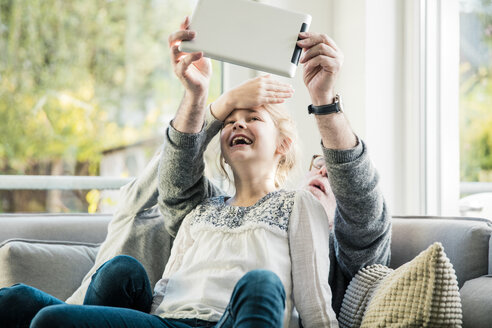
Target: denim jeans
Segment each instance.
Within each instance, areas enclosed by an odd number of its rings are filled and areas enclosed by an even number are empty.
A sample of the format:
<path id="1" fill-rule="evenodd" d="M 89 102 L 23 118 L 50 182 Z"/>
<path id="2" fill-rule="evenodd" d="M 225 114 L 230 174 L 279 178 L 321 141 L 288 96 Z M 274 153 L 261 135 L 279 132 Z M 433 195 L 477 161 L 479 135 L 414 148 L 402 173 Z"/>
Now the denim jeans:
<path id="1" fill-rule="evenodd" d="M 22 284 L 18 284 L 8 288 L 0 289 L 0 327 L 30 327 L 37 328 L 80 327 L 108 328 L 119 327 L 177 328 L 206 327 L 226 328 L 233 327 L 273 327 L 277 328 L 282 326 L 285 303 L 285 292 L 281 281 L 274 273 L 264 270 L 256 270 L 249 272 L 238 281 L 232 294 L 231 299 L 222 317 L 219 322 L 210 322 L 197 319 L 165 319 L 149 314 L 152 301 L 152 290 L 145 270 L 139 262 L 130 256 L 120 255 L 102 265 L 93 276 L 84 301 L 84 305 L 69 305 L 58 299 L 33 287 Z"/>

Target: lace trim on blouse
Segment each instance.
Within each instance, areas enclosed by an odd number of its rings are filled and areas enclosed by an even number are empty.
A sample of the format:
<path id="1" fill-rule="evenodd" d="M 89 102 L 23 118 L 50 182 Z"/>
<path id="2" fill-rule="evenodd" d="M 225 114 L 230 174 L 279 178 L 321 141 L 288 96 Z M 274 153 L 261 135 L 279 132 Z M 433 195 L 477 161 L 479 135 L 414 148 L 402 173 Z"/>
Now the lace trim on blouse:
<path id="1" fill-rule="evenodd" d="M 192 215 L 193 218 L 190 223 L 191 227 L 219 230 L 231 232 L 238 232 L 261 226 L 269 228 L 269 230 L 275 230 L 287 233 L 288 229 L 289 219 L 294 202 L 295 195 L 294 191 L 287 192 L 282 190 L 268 193 L 255 204 L 251 206 L 247 207 L 234 206 L 226 204 L 226 196 L 213 197 L 206 200 L 195 208 Z"/>

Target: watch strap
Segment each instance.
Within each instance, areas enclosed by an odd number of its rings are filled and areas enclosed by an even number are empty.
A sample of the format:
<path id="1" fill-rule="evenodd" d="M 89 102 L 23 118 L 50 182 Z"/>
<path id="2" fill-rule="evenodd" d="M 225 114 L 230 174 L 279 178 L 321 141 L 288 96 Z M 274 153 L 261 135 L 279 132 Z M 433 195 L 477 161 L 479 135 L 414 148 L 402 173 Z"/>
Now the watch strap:
<path id="1" fill-rule="evenodd" d="M 342 111 L 340 99 L 340 96 L 337 94 L 334 99 L 334 101 L 332 104 L 317 106 L 315 106 L 311 104 L 308 106 L 308 113 L 311 114 L 320 115 L 324 115 L 341 112 Z"/>

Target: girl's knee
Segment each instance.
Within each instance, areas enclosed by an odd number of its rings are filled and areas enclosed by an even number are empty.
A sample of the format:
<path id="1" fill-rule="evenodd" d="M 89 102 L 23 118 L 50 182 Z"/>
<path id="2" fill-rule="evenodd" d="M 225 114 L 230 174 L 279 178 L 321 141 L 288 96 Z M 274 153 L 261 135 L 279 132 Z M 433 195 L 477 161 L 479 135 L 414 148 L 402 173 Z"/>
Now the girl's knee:
<path id="1" fill-rule="evenodd" d="M 139 261 L 132 257 L 127 255 L 119 255 L 104 263 L 98 271 L 103 271 L 108 274 L 116 276 L 121 275 L 126 275 L 134 273 L 144 273 L 145 271 L 144 267 Z"/>
<path id="2" fill-rule="evenodd" d="M 30 286 L 20 283 L 22 284 L 16 284 L 10 287 L 0 289 L 0 295 L 2 303 L 9 304 L 24 304 L 32 300 L 33 296 L 36 292 L 36 289 Z"/>
<path id="3" fill-rule="evenodd" d="M 133 257 L 128 255 L 117 255 L 107 262 L 110 262 L 108 263 L 127 265 L 136 265 L 141 263 Z"/>
<path id="4" fill-rule="evenodd" d="M 284 287 L 280 279 L 274 272 L 267 270 L 259 270 L 253 270 L 249 272 L 242 277 L 238 283 L 238 287 L 247 289 L 251 291 L 255 290 L 260 292 L 263 290 L 276 291 L 285 298 L 285 292 Z"/>
<path id="5" fill-rule="evenodd" d="M 142 264 L 132 257 L 125 255 L 119 255 L 103 264 L 92 277 L 91 281 L 84 300 L 84 304 L 95 305 L 102 305 L 120 307 L 127 307 L 139 310 L 149 310 L 152 302 L 152 290 L 148 276 Z"/>
<path id="6" fill-rule="evenodd" d="M 46 307 L 39 311 L 33 319 L 31 323 L 30 328 L 54 328 L 70 326 L 69 321 L 70 323 L 71 316 L 69 312 L 70 307 L 74 307 L 71 305 L 67 305 L 55 305 Z"/>
<path id="7" fill-rule="evenodd" d="M 280 279 L 274 272 L 268 270 L 264 270 L 258 269 L 257 270 L 253 270 L 244 275 L 241 279 L 242 280 L 249 284 L 263 284 L 271 286 L 275 286 L 276 285 L 283 288 L 283 287 L 282 283 Z"/>
<path id="8" fill-rule="evenodd" d="M 35 295 L 34 288 L 23 284 L 17 284 L 10 287 L 0 289 L 0 322 L 15 323 L 21 320 L 20 316 L 25 316 L 25 312 L 35 312 L 38 307 L 35 303 L 36 298 Z"/>
<path id="9" fill-rule="evenodd" d="M 285 292 L 284 287 L 279 277 L 273 272 L 266 270 L 253 270 L 244 275 L 238 282 L 231 298 L 230 307 L 232 315 L 236 320 L 244 320 L 254 322 L 261 317 L 260 322 L 265 318 L 269 318 L 276 323 L 272 326 L 278 327 L 282 326 L 283 314 L 285 306 Z"/>

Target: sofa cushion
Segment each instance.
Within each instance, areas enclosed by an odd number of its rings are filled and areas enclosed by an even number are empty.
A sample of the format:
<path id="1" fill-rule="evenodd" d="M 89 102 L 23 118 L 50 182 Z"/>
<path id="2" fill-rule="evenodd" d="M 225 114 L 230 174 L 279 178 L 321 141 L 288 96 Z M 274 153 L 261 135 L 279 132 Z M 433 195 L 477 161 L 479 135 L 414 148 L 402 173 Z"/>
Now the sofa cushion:
<path id="1" fill-rule="evenodd" d="M 173 240 L 165 228 L 164 219 L 156 206 L 158 193 L 157 188 L 158 179 L 157 177 L 160 154 L 158 151 L 138 178 L 121 188 L 119 205 L 108 227 L 108 234 L 100 249 L 94 264 L 84 278 L 80 286 L 66 302 L 70 304 L 82 304 L 92 276 L 100 266 L 117 255 L 128 255 L 137 259 L 145 268 L 152 286 L 161 278 L 170 253 Z"/>
<path id="2" fill-rule="evenodd" d="M 17 283 L 23 283 L 40 289 L 62 300 L 69 296 L 80 284 L 85 274 L 93 264 L 95 260 L 99 245 L 97 244 L 55 241 L 44 241 L 20 239 L 10 239 L 0 244 L 0 288 L 7 287 Z"/>
<path id="3" fill-rule="evenodd" d="M 487 219 L 467 218 L 435 217 L 394 217 L 392 221 L 393 225 L 390 268 L 396 268 L 412 259 L 423 250 L 435 242 L 441 242 L 456 272 L 459 287 L 462 287 L 465 281 L 488 274 L 489 239 L 492 233 L 492 225 Z"/>
<path id="4" fill-rule="evenodd" d="M 460 291 L 463 310 L 463 328 L 489 328 L 492 322 L 492 303 L 491 299 L 492 295 L 492 276 L 485 276 L 467 281 L 461 289 Z"/>
<path id="5" fill-rule="evenodd" d="M 461 327 L 462 319 L 461 306 L 456 277 L 453 269 L 440 243 L 435 243 L 411 261 L 394 270 L 378 264 L 361 269 L 351 281 L 344 297 L 339 317 L 340 327 L 385 327 L 389 326 L 408 327 Z"/>

